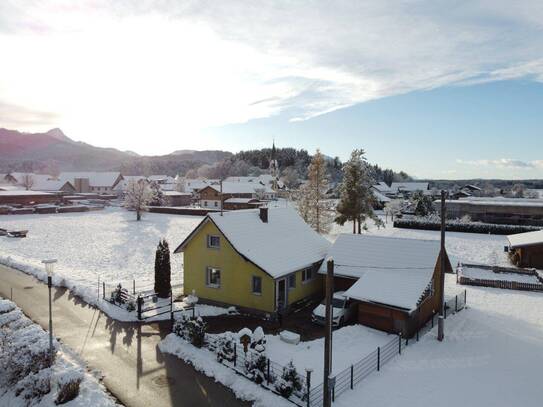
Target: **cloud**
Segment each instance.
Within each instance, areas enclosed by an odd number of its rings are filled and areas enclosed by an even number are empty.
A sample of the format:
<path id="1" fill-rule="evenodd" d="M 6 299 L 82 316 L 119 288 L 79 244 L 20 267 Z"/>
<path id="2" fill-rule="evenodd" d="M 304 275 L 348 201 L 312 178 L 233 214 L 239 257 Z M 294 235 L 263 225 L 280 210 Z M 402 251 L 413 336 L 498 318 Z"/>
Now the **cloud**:
<path id="1" fill-rule="evenodd" d="M 0 48 L 10 61 L 0 67 L 0 88 L 4 102 L 34 111 L 50 111 L 58 117 L 58 125 L 81 138 L 100 137 L 109 142 L 112 134 L 126 134 L 138 150 L 157 149 L 156 137 L 148 142 L 150 132 L 163 139 L 199 134 L 202 129 L 282 114 L 294 121 L 307 119 L 369 100 L 413 91 L 523 77 L 543 82 L 543 6 L 539 0 L 528 0 L 513 4 L 504 0 L 475 0 L 455 2 L 428 0 L 342 2 L 210 1 L 80 1 L 59 0 L 46 2 L 0 2 Z"/>
<path id="2" fill-rule="evenodd" d="M 516 159 L 506 158 L 502 158 L 500 159 L 494 159 L 466 160 L 458 159 L 456 163 L 463 165 L 463 164 L 475 166 L 489 166 L 501 168 L 522 169 L 528 169 L 543 168 L 543 160 L 525 161 Z"/>
<path id="3" fill-rule="evenodd" d="M 51 112 L 37 111 L 29 109 L 24 107 L 13 105 L 0 101 L 0 124 L 5 127 L 10 128 L 28 128 L 34 130 L 48 130 L 53 127 L 58 117 L 55 113 Z"/>

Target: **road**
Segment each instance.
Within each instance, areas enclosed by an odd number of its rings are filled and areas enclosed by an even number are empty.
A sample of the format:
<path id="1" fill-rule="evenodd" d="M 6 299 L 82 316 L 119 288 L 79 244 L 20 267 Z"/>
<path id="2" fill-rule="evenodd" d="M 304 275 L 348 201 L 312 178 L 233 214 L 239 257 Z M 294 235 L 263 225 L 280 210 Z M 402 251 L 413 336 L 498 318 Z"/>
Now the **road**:
<path id="1" fill-rule="evenodd" d="M 250 404 L 237 400 L 230 390 L 211 379 L 195 371 L 192 367 L 175 357 L 160 352 L 157 343 L 170 332 L 170 321 L 148 324 L 128 323 L 115 321 L 97 309 L 90 306 L 64 288 L 53 287 L 53 331 L 55 336 L 78 353 L 87 362 L 90 369 L 97 369 L 104 374 L 104 383 L 111 393 L 123 404 L 130 407 L 209 406 L 247 406 Z M 9 299 L 13 288 L 13 299 L 26 315 L 46 329 L 48 328 L 48 296 L 47 285 L 24 273 L 0 265 L 0 296 Z"/>

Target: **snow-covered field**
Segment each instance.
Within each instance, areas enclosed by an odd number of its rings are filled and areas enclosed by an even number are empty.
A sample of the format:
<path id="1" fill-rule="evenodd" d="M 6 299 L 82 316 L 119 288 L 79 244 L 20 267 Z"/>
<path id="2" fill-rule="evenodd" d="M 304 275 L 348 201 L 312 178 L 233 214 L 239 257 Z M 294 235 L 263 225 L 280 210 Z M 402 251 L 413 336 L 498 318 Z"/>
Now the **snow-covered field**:
<path id="1" fill-rule="evenodd" d="M 96 303 L 97 297 L 98 278 L 112 287 L 121 282 L 125 287 L 132 288 L 132 280 L 136 279 L 136 291 L 152 288 L 154 280 L 154 260 L 156 247 L 160 239 L 166 238 L 172 252 L 201 220 L 201 217 L 146 213 L 140 222 L 135 221 L 135 214 L 120 208 L 108 208 L 102 211 L 66 214 L 0 216 L 0 227 L 19 230 L 29 229 L 28 238 L 19 239 L 0 237 L 0 263 L 13 266 L 34 275 L 43 280 L 46 276 L 40 260 L 53 258 L 58 260 L 53 281 L 55 285 L 64 285 L 90 303 Z M 172 254 L 172 284 L 182 284 L 182 254 Z M 119 308 L 106 304 L 100 306 L 112 316 L 117 316 Z"/>
<path id="2" fill-rule="evenodd" d="M 113 407 L 119 404 L 106 392 L 105 387 L 99 382 L 99 374 L 88 372 L 83 361 L 79 359 L 73 351 L 67 347 L 59 344 L 55 341 L 58 350 L 55 362 L 51 368 L 42 369 L 34 374 L 30 374 L 15 384 L 7 382 L 12 372 L 9 358 L 22 355 L 10 355 L 11 351 L 25 349 L 24 358 L 28 358 L 30 364 L 33 360 L 31 354 L 36 355 L 43 351 L 48 352 L 48 334 L 26 317 L 14 303 L 0 298 L 0 342 L 6 347 L 0 347 L 0 365 L 8 367 L 0 372 L 0 405 L 5 407 L 48 406 L 54 406 L 61 383 L 65 383 L 70 380 L 81 379 L 79 394 L 76 398 L 63 405 L 67 407 L 81 407 L 85 406 L 106 407 Z M 40 380 L 49 381 L 50 378 L 51 390 L 41 397 L 37 397 L 33 389 L 39 387 Z M 20 358 L 17 362 L 21 364 Z M 18 394 L 21 389 L 25 389 Z"/>

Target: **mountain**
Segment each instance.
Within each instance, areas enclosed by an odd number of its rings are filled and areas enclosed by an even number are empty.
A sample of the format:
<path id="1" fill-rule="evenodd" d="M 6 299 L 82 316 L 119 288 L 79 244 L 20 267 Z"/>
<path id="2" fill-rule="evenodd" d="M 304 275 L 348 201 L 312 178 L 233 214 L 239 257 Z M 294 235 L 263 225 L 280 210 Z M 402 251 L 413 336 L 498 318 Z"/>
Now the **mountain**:
<path id="1" fill-rule="evenodd" d="M 232 156 L 230 152 L 218 151 L 207 151 L 179 150 L 174 153 L 163 156 L 142 156 L 130 151 L 122 151 L 112 148 L 101 148 L 82 142 L 75 141 L 66 136 L 61 129 L 56 128 L 43 133 L 27 133 L 0 128 L 0 172 L 17 171 L 44 171 L 52 167 L 61 171 L 80 170 L 121 171 L 126 175 L 149 173 L 157 173 L 175 175 L 180 172 L 184 173 L 189 169 L 198 167 L 204 164 L 211 164 Z"/>

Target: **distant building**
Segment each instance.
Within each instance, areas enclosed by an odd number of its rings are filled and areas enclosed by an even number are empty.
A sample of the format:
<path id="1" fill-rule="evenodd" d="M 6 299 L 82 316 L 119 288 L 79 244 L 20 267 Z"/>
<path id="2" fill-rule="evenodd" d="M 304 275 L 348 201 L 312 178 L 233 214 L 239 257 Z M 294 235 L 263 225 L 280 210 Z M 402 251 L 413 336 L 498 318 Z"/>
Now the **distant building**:
<path id="1" fill-rule="evenodd" d="M 20 190 L 12 190 L 10 191 L 0 191 L 0 205 L 23 205 L 46 204 L 50 204 L 57 203 L 63 199 L 57 194 L 45 192 L 38 191 Z"/>
<path id="2" fill-rule="evenodd" d="M 258 183 L 246 182 L 225 182 L 222 183 L 222 202 L 232 198 L 245 198 L 265 200 L 271 200 L 276 199 L 276 192 L 269 186 Z M 219 184 L 208 185 L 203 188 L 198 190 L 198 200 L 201 207 L 208 208 L 220 208 L 221 204 L 221 185 Z"/>
<path id="3" fill-rule="evenodd" d="M 447 217 L 451 219 L 454 218 L 460 218 L 467 215 L 474 221 L 490 223 L 520 225 L 528 225 L 543 226 L 543 200 L 539 199 L 509 198 L 497 197 L 493 198 L 489 197 L 469 197 L 456 200 L 446 200 Z M 439 208 L 439 202 L 435 201 L 436 207 Z"/>
<path id="4" fill-rule="evenodd" d="M 61 172 L 58 179 L 62 181 L 68 181 L 72 183 L 77 193 L 88 193 L 109 194 L 113 194 L 116 192 L 115 187 L 123 180 L 123 176 L 118 172 Z"/>
<path id="5" fill-rule="evenodd" d="M 190 193 L 174 191 L 162 191 L 164 201 L 163 206 L 175 206 L 173 207 L 182 206 L 190 206 L 194 196 Z"/>

